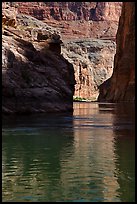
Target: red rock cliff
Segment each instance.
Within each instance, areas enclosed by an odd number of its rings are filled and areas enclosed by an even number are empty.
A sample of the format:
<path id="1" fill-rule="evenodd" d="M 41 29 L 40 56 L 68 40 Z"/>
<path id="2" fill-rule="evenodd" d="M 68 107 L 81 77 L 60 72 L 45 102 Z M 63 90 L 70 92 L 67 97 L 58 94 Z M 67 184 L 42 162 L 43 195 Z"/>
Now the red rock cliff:
<path id="1" fill-rule="evenodd" d="M 10 2 L 9 5 L 17 6 L 17 9 L 19 13 L 27 14 L 32 16 L 47 23 L 51 26 L 58 28 L 60 31 L 63 39 L 75 39 L 81 37 L 81 38 L 102 37 L 102 36 L 113 37 L 115 36 L 117 31 L 119 18 L 121 11 L 122 2 Z"/>
<path id="2" fill-rule="evenodd" d="M 100 90 L 99 101 L 108 101 L 112 102 L 125 101 L 134 101 L 135 99 L 135 2 L 124 2 L 123 4 L 121 17 L 120 18 L 118 30 L 117 35 L 117 42 L 116 53 L 114 63 L 114 71 L 112 77 L 103 84 L 100 86 Z"/>
<path id="3" fill-rule="evenodd" d="M 108 20 L 117 21 L 119 18 L 121 7 L 121 2 L 32 2 L 15 2 L 17 3 L 12 2 L 11 4 L 15 5 L 16 4 L 20 13 L 23 13 L 32 15 L 40 20 L 48 19 L 63 20 L 68 20 L 66 21 L 73 20 Z"/>

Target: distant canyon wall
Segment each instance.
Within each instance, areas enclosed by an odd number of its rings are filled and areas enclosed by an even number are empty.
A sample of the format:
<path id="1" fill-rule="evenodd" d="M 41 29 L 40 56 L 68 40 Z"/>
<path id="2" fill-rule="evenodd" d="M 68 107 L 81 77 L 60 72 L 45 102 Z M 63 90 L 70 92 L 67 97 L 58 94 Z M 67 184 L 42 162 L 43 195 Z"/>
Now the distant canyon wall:
<path id="1" fill-rule="evenodd" d="M 94 39 L 88 40 L 90 39 L 87 39 L 83 40 L 63 41 L 63 45 L 61 47 L 61 51 L 63 56 L 72 64 L 73 64 L 75 77 L 76 81 L 74 96 L 74 98 L 84 98 L 89 100 L 96 101 L 98 97 L 99 92 L 98 87 L 106 80 L 111 77 L 113 70 L 113 64 L 115 52 L 116 45 L 114 41 L 108 40 Z"/>
<path id="2" fill-rule="evenodd" d="M 119 17 L 121 13 L 122 2 L 11 2 L 7 4 L 10 6 L 16 6 L 18 13 L 21 13 L 33 16 L 34 17 L 47 23 L 47 24 L 56 28 L 61 32 L 62 39 L 72 39 L 83 38 L 87 38 L 96 37 L 94 38 L 110 37 L 115 38 L 118 26 Z"/>
<path id="3" fill-rule="evenodd" d="M 134 101 L 135 99 L 135 2 L 124 2 L 123 4 L 121 17 L 120 18 L 118 30 L 116 38 L 117 44 L 116 49 L 116 53 L 114 61 L 114 69 L 112 77 L 108 80 L 103 83 L 100 87 L 100 90 L 99 101 L 107 101 L 111 102 L 126 101 Z"/>
<path id="4" fill-rule="evenodd" d="M 121 6 L 121 2 L 13 2 L 8 4 L 12 5 L 17 6 L 19 14 L 20 13 L 22 13 L 30 15 L 40 20 L 49 19 L 49 20 L 53 19 L 58 20 L 64 20 L 68 21 L 77 20 L 84 20 L 89 21 L 87 20 L 100 21 L 109 20 L 114 21 L 118 21 L 119 19 L 120 12 Z"/>

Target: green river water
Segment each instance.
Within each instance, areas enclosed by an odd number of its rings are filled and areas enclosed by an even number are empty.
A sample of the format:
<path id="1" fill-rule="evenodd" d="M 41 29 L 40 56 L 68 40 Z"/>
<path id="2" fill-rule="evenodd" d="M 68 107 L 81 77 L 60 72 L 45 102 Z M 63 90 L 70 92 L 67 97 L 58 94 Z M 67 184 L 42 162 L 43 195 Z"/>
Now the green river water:
<path id="1" fill-rule="evenodd" d="M 135 202 L 135 121 L 134 104 L 126 103 L 103 103 L 75 102 L 73 115 L 69 113 L 59 114 L 40 114 L 25 116 L 4 116 L 2 128 L 2 201 L 29 202 L 36 201 L 40 202 L 44 201 L 65 202 Z"/>

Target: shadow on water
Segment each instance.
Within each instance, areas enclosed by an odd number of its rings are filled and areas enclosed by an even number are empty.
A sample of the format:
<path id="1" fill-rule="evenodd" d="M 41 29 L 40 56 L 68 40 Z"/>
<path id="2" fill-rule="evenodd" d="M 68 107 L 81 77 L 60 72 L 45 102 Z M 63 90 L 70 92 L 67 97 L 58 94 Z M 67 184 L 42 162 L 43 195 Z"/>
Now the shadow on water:
<path id="1" fill-rule="evenodd" d="M 126 103 L 99 103 L 99 110 L 100 114 L 102 112 L 107 114 L 108 113 L 112 113 L 113 115 L 113 121 L 114 129 L 115 131 L 119 131 L 123 129 L 133 129 L 135 132 L 135 106 L 134 102 L 132 103 L 124 102 Z"/>
<path id="2" fill-rule="evenodd" d="M 117 157 L 116 167 L 118 172 L 119 172 L 117 176 L 120 188 L 119 192 L 121 197 L 121 202 L 124 202 L 124 198 L 127 197 L 127 202 L 130 202 L 131 200 L 135 202 L 135 104 L 133 103 L 128 103 L 122 104 L 122 103 L 117 106 L 116 111 L 116 115 L 114 118 L 114 125 L 122 124 L 120 125 L 124 127 L 122 128 L 118 128 L 114 130 L 115 138 L 115 154 L 116 154 L 118 158 Z M 123 117 L 118 117 L 121 115 Z"/>
<path id="3" fill-rule="evenodd" d="M 73 143 L 73 129 L 69 130 L 68 127 L 73 127 L 72 115 L 70 114 L 65 115 L 61 114 L 45 114 L 25 117 L 27 116 L 20 117 L 16 116 L 9 116 L 3 119 L 3 134 L 4 136 L 2 141 L 3 143 L 2 149 L 3 151 L 3 171 L 9 172 L 2 177 L 4 182 L 3 187 L 3 191 L 8 191 L 9 195 L 7 195 L 7 200 L 14 200 L 14 196 L 9 192 L 17 192 L 19 197 L 21 191 L 28 192 L 28 190 L 31 195 L 31 190 L 37 188 L 36 195 L 42 194 L 45 195 L 56 188 L 60 179 L 60 173 L 61 166 L 60 159 L 61 155 L 65 148 L 69 148 Z M 22 186 L 22 191 L 17 187 Z M 41 189 L 40 185 L 44 187 Z M 71 155 L 71 152 L 68 153 Z M 49 199 L 50 201 L 50 194 Z"/>
<path id="4" fill-rule="evenodd" d="M 117 157 L 115 163 L 117 171 L 117 180 L 119 184 L 119 188 L 118 191 L 120 196 L 121 202 L 125 202 L 125 198 L 126 198 L 126 202 L 135 201 L 135 104 L 133 103 L 119 103 L 115 104 L 99 104 L 99 110 L 102 111 L 111 110 L 114 116 L 113 119 L 113 128 L 114 126 L 113 135 L 115 140 L 114 141 L 114 152 Z"/>

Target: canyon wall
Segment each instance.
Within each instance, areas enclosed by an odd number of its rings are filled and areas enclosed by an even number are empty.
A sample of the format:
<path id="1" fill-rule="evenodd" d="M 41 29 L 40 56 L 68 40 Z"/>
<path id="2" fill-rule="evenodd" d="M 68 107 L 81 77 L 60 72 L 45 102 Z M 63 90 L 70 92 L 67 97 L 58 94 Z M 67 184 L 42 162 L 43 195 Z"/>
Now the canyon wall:
<path id="1" fill-rule="evenodd" d="M 44 23 L 30 16 L 18 15 L 17 20 L 20 24 L 17 23 L 17 27 L 10 23 L 15 20 L 13 16 L 6 16 L 4 9 L 2 14 L 4 21 L 3 19 L 2 48 L 2 112 L 6 114 L 18 114 L 52 112 L 58 112 L 73 111 L 73 102 L 74 86 L 75 82 L 73 65 L 71 64 L 60 54 L 61 50 L 61 42 L 59 33 L 54 29 L 50 27 Z M 8 15 L 10 12 L 8 8 Z"/>
<path id="2" fill-rule="evenodd" d="M 16 2 L 8 4 L 11 6 L 17 6 L 18 13 L 22 13 L 33 16 L 38 19 L 55 28 L 60 32 L 63 43 L 61 46 L 62 54 L 69 62 L 73 64 L 75 72 L 75 76 L 76 82 L 75 88 L 74 97 L 83 98 L 90 100 L 97 100 L 97 99 L 99 93 L 98 86 L 110 77 L 111 77 L 113 69 L 113 62 L 115 51 L 115 39 L 116 33 L 118 26 L 118 22 L 121 11 L 122 2 L 32 2 Z"/>
<path id="3" fill-rule="evenodd" d="M 52 43 L 52 50 L 56 51 L 61 52 L 62 56 L 68 60 L 74 68 L 74 72 L 76 81 L 74 96 L 75 97 L 85 98 L 93 101 L 97 99 L 99 92 L 98 87 L 107 79 L 112 76 L 113 66 L 113 62 L 115 51 L 115 37 L 118 25 L 118 22 L 121 11 L 122 2 L 32 2 L 7 2 L 3 3 L 5 7 L 14 8 L 18 14 L 17 17 L 18 29 L 14 29 L 14 33 L 18 34 L 23 37 L 27 37 L 28 41 L 32 40 L 37 40 L 38 28 L 41 30 L 46 28 L 53 35 L 52 29 L 56 31 L 63 41 L 63 45 L 62 43 L 59 47 Z M 31 15 L 41 20 L 42 25 L 40 25 L 40 21 L 36 24 L 36 18 L 33 22 Z M 45 41 L 49 41 L 50 37 Z M 41 36 L 40 32 L 38 36 Z M 51 50 L 51 43 L 50 48 Z"/>
<path id="4" fill-rule="evenodd" d="M 77 20 L 86 20 L 86 21 L 90 20 L 94 20 L 99 21 L 99 20 L 103 21 L 105 20 L 118 21 L 119 19 L 121 4 L 121 2 L 9 2 L 11 3 L 7 3 L 11 6 L 15 6 L 18 8 L 18 12 L 30 15 L 40 20 L 48 19 L 51 20 L 53 19 L 58 20 L 64 20 L 68 21 Z"/>
<path id="5" fill-rule="evenodd" d="M 115 46 L 116 48 L 115 42 L 111 41 L 112 40 L 91 39 L 87 39 L 83 40 L 76 40 L 70 41 L 64 40 L 62 45 L 61 48 L 62 55 L 74 66 L 74 70 L 76 82 L 74 96 L 74 98 L 84 98 L 92 101 L 96 101 L 99 93 L 98 88 L 104 81 L 111 77 L 113 70 L 113 65 L 115 50 Z"/>
<path id="6" fill-rule="evenodd" d="M 34 17 L 45 22 L 49 25 L 58 29 L 61 33 L 62 39 L 70 39 L 85 38 L 89 38 L 93 37 L 98 38 L 102 37 L 115 39 L 116 34 L 118 25 L 119 18 L 121 11 L 122 2 L 11 2 L 6 4 L 10 6 L 16 6 L 18 13 L 21 13 L 33 16 Z"/>
<path id="7" fill-rule="evenodd" d="M 100 94 L 98 100 L 101 101 L 117 102 L 120 101 L 134 101 L 135 99 L 135 2 L 124 2 L 123 4 L 121 17 L 120 18 L 118 30 L 116 38 L 117 45 L 116 48 L 116 53 L 114 61 L 114 69 L 112 77 L 103 83 L 100 87 Z"/>

